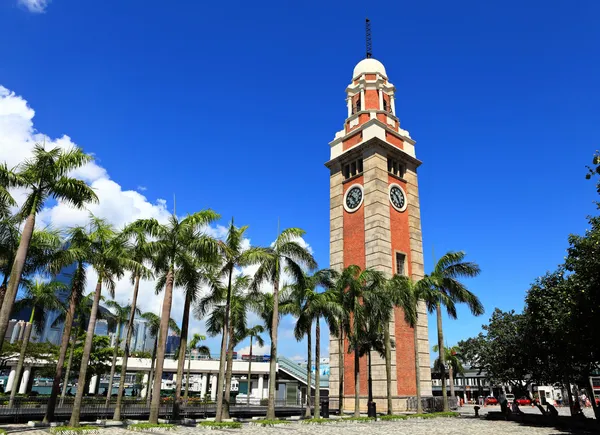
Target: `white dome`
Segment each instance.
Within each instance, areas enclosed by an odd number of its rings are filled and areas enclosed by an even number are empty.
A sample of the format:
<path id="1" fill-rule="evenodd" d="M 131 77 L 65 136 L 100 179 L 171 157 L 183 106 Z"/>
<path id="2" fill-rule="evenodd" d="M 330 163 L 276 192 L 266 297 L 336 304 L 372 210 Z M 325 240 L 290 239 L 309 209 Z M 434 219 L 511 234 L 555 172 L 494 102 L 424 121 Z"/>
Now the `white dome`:
<path id="1" fill-rule="evenodd" d="M 353 73 L 353 79 L 362 74 L 369 73 L 378 73 L 386 77 L 387 77 L 386 71 L 384 65 L 376 59 L 371 58 L 367 58 L 360 61 L 355 67 Z"/>

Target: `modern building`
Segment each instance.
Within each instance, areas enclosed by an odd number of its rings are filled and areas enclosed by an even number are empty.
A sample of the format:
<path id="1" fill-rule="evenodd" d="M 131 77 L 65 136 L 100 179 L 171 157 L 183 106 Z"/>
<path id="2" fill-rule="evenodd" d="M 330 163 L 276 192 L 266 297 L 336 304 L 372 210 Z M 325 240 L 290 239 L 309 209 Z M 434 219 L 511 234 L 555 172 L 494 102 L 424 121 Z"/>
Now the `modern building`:
<path id="1" fill-rule="evenodd" d="M 108 322 L 106 319 L 98 319 L 96 322 L 94 333 L 98 336 L 107 336 L 109 335 L 109 331 Z"/>
<path id="2" fill-rule="evenodd" d="M 55 345 L 60 345 L 61 340 L 64 327 L 64 322 L 59 319 L 61 313 L 57 310 L 54 310 L 47 313 L 45 323 L 42 331 L 39 331 L 37 341 L 42 342 L 49 342 Z M 74 264 L 65 268 L 56 276 L 55 280 L 64 284 L 66 288 L 57 292 L 57 295 L 62 302 L 67 304 L 70 293 L 70 286 L 72 277 L 77 267 Z"/>
<path id="3" fill-rule="evenodd" d="M 180 342 L 180 338 L 176 333 L 172 332 L 171 332 L 169 336 L 167 337 L 166 348 L 166 352 L 167 354 L 171 354 L 176 352 L 179 346 Z"/>
<path id="4" fill-rule="evenodd" d="M 384 64 L 368 55 L 354 67 L 350 83 L 346 88 L 347 117 L 343 128 L 330 143 L 330 160 L 325 164 L 330 172 L 330 267 L 338 271 L 350 265 L 378 270 L 390 277 L 394 274 L 404 274 L 418 280 L 424 276 L 424 270 L 417 171 L 421 163 L 416 157 L 414 140 L 407 131 L 401 128 L 395 102 L 396 89 L 389 79 Z M 396 346 L 392 351 L 392 388 L 394 411 L 406 411 L 410 397 L 416 396 L 415 357 L 415 330 L 406 323 L 402 312 L 397 308 L 389 329 Z M 330 340 L 331 396 L 337 396 L 339 370 L 344 369 L 346 407 L 353 407 L 354 385 L 353 355 L 346 354 L 342 368 L 338 356 L 338 340 L 332 335 Z M 419 304 L 418 348 L 422 396 L 431 396 L 430 365 L 427 314 L 424 304 Z M 375 352 L 371 352 L 374 398 L 379 412 L 387 411 L 385 361 Z M 360 383 L 361 409 L 367 410 L 367 381 Z M 366 373 L 366 356 L 360 361 Z"/>

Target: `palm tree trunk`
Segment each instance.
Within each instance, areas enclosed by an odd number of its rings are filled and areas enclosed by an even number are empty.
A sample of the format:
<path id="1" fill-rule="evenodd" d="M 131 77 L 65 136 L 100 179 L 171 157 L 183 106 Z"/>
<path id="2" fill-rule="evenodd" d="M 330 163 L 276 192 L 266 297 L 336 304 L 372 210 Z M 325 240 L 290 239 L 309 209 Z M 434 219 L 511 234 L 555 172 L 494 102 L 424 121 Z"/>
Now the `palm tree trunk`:
<path id="1" fill-rule="evenodd" d="M 192 354 L 190 348 L 189 352 L 189 355 L 187 371 L 186 378 L 186 384 L 184 396 L 184 404 L 188 404 L 187 403 L 189 395 L 190 378 L 191 374 L 191 358 Z"/>
<path id="2" fill-rule="evenodd" d="M 44 418 L 44 423 L 54 422 L 54 417 L 56 402 L 58 397 L 63 370 L 64 363 L 71 336 L 71 331 L 77 304 L 78 304 L 78 294 L 76 290 L 72 288 L 69 303 L 69 308 L 66 315 L 64 327 L 56 369 L 56 373 L 53 380 L 53 384 L 50 397 L 48 401 L 47 409 Z M 65 383 L 69 382 L 67 377 Z"/>
<path id="3" fill-rule="evenodd" d="M 152 389 L 154 377 L 154 370 L 157 351 L 158 343 L 158 335 L 155 339 L 149 375 L 149 377 L 146 389 L 146 405 L 150 407 L 152 394 Z"/>
<path id="4" fill-rule="evenodd" d="M 250 349 L 249 354 L 248 375 L 248 380 L 247 385 L 248 383 L 247 390 L 247 406 L 251 405 L 250 404 L 251 381 L 251 369 L 253 353 L 253 346 L 252 348 L 253 342 L 253 338 L 254 337 L 250 336 Z"/>
<path id="5" fill-rule="evenodd" d="M 128 322 L 128 326 L 123 358 L 122 361 L 121 372 L 116 404 L 113 419 L 116 420 L 121 420 L 121 411 L 122 397 L 124 393 L 125 381 L 128 359 L 130 351 L 130 345 L 133 331 L 137 300 L 140 280 L 140 276 L 136 274 L 130 314 Z"/>
<path id="6" fill-rule="evenodd" d="M 360 417 L 360 362 L 358 352 L 355 348 L 354 353 L 354 363 L 355 385 L 355 404 L 354 417 Z"/>
<path id="7" fill-rule="evenodd" d="M 187 345 L 187 341 L 189 321 L 189 315 L 191 300 L 191 293 L 186 291 L 182 320 L 181 334 L 177 370 L 177 374 L 175 396 L 173 404 L 173 417 L 178 421 L 180 413 L 180 404 L 183 381 L 183 376 L 185 365 Z"/>
<path id="8" fill-rule="evenodd" d="M 232 286 L 233 267 L 231 267 L 229 271 L 227 294 L 222 337 L 221 344 L 219 368 L 219 376 L 217 380 L 217 393 L 216 397 L 217 403 L 215 422 L 222 422 L 223 398 L 223 394 L 225 379 L 226 351 L 227 353 L 227 340 L 231 298 Z"/>
<path id="9" fill-rule="evenodd" d="M 279 259 L 276 262 L 276 272 L 277 276 L 274 282 L 273 314 L 271 330 L 271 353 L 270 360 L 269 383 L 268 406 L 266 419 L 275 419 L 275 401 L 276 379 L 277 357 L 277 342 L 278 328 L 279 312 L 278 314 L 279 306 Z"/>
<path id="10" fill-rule="evenodd" d="M 169 323 L 171 311 L 173 295 L 174 275 L 173 267 L 171 266 L 167 275 L 165 293 L 162 309 L 157 351 L 156 370 L 154 381 L 153 394 L 151 402 L 149 423 L 158 424 L 158 420 L 160 405 L 162 378 L 166 348 L 166 343 L 169 327 Z"/>
<path id="11" fill-rule="evenodd" d="M 339 399 L 339 415 L 343 415 L 344 405 L 344 353 L 344 336 L 343 329 L 344 328 L 340 327 L 338 349 L 339 371 L 338 375 L 339 379 L 338 393 Z"/>
<path id="12" fill-rule="evenodd" d="M 315 347 L 315 394 L 314 415 L 315 419 L 320 417 L 320 323 L 318 315 L 316 321 L 316 327 L 315 334 L 316 338 Z"/>
<path id="13" fill-rule="evenodd" d="M 118 350 L 120 343 L 120 335 L 121 325 L 118 321 L 117 327 L 115 348 L 114 348 L 112 364 L 110 373 L 109 377 L 109 381 L 107 389 L 107 397 L 105 406 L 108 408 L 110 406 L 110 402 L 112 394 L 114 376 L 116 368 L 116 362 L 118 355 Z"/>
<path id="14" fill-rule="evenodd" d="M 18 388 L 20 382 L 21 374 L 23 369 L 24 361 L 31 334 L 33 323 L 33 319 L 35 311 L 35 307 L 34 307 L 31 314 L 30 321 L 26 325 L 20 353 L 19 358 L 16 369 L 16 373 L 11 390 L 8 408 L 12 408 L 13 404 Z"/>
<path id="15" fill-rule="evenodd" d="M 307 359 L 308 363 L 307 364 L 307 392 L 305 406 L 305 417 L 310 419 L 311 415 L 311 397 L 312 393 L 311 388 L 312 390 L 311 383 L 311 375 L 312 353 L 312 336 L 310 328 L 307 333 Z"/>
<path id="16" fill-rule="evenodd" d="M 234 332 L 233 323 L 230 317 L 229 326 L 229 340 L 228 345 L 227 360 L 225 381 L 224 402 L 223 400 L 222 419 L 230 419 L 230 404 L 232 376 L 233 360 L 233 353 L 235 344 L 234 341 Z"/>
<path id="17" fill-rule="evenodd" d="M 32 213 L 27 217 L 26 221 L 12 267 L 5 295 L 0 312 L 0 349 L 2 349 L 4 340 L 13 306 L 17 293 L 28 252 L 35 225 L 35 213 L 32 208 Z"/>
<path id="18" fill-rule="evenodd" d="M 440 303 L 438 302 L 436 307 L 437 319 L 438 345 L 439 353 L 440 369 L 441 373 L 440 373 L 442 385 L 443 407 L 444 413 L 449 411 L 446 382 L 445 367 L 445 351 L 443 342 L 442 313 Z"/>
<path id="19" fill-rule="evenodd" d="M 448 371 L 449 380 L 450 384 L 450 393 L 452 397 L 456 397 L 454 384 L 453 369 L 451 365 L 450 364 Z"/>
<path id="20" fill-rule="evenodd" d="M 6 292 L 8 279 L 10 275 L 8 274 L 6 274 L 3 278 L 2 283 L 0 286 L 0 300 L 4 301 L 5 299 Z M 0 309 L 2 305 L 0 302 Z"/>
<path id="21" fill-rule="evenodd" d="M 419 361 L 420 359 L 418 347 L 418 324 L 417 326 L 418 318 L 416 323 L 415 321 L 414 332 L 414 347 L 415 369 L 416 391 L 417 409 L 417 413 L 421 414 L 423 412 L 421 394 L 421 386 L 420 365 Z"/>
<path id="22" fill-rule="evenodd" d="M 68 382 L 72 365 L 74 350 L 77 341 L 77 337 L 81 334 L 79 334 L 79 328 L 78 328 L 73 338 L 71 346 L 69 352 L 69 356 L 65 373 L 65 379 L 63 383 L 63 389 L 62 387 L 60 406 L 63 404 L 66 394 L 68 387 Z"/>
<path id="23" fill-rule="evenodd" d="M 70 427 L 79 427 L 81 406 L 84 393 L 84 389 L 78 387 L 85 382 L 90 356 L 92 348 L 95 328 L 98 308 L 101 295 L 102 282 L 100 278 L 99 278 L 96 286 L 93 303 L 91 310 L 84 348 L 81 362 L 81 366 L 78 381 L 78 386 L 74 402 L 70 423 Z"/>
<path id="24" fill-rule="evenodd" d="M 391 367 L 391 340 L 389 330 L 390 322 L 386 322 L 384 329 L 385 360 L 386 380 L 387 404 L 387 414 L 390 415 L 393 413 L 392 384 Z"/>

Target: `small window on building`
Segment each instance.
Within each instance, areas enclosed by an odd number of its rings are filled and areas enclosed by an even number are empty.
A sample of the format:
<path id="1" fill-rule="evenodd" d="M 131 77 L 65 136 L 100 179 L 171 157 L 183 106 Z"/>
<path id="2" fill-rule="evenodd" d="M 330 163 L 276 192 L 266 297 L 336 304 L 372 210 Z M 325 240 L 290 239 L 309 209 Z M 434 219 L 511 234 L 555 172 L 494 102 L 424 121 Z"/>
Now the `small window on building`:
<path id="1" fill-rule="evenodd" d="M 343 165 L 342 174 L 343 172 L 344 179 L 348 179 L 360 174 L 363 172 L 363 162 L 362 158 L 350 162 Z"/>
<path id="2" fill-rule="evenodd" d="M 403 178 L 404 176 L 405 169 L 403 164 L 399 161 L 395 159 L 388 157 L 388 172 L 398 177 Z"/>
<path id="3" fill-rule="evenodd" d="M 356 102 L 356 112 L 360 112 L 361 110 L 361 101 L 360 97 L 359 97 Z"/>
<path id="4" fill-rule="evenodd" d="M 388 104 L 385 98 L 383 100 L 383 109 L 384 111 L 388 111 Z"/>
<path id="5" fill-rule="evenodd" d="M 406 275 L 405 264 L 406 257 L 405 254 L 401 253 L 396 253 L 396 274 L 401 275 Z"/>

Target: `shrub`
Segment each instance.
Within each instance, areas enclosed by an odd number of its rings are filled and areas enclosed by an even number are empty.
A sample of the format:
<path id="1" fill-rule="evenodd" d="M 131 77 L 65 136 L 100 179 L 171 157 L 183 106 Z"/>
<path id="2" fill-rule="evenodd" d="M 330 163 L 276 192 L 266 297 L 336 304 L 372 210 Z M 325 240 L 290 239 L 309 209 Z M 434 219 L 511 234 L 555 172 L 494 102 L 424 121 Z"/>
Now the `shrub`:
<path id="1" fill-rule="evenodd" d="M 7 434 L 6 430 L 2 429 L 0 429 L 0 435 L 5 435 Z"/>
<path id="2" fill-rule="evenodd" d="M 54 434 L 65 435 L 77 435 L 84 434 L 88 435 L 98 433 L 100 428 L 93 426 L 85 426 L 73 427 L 65 426 L 63 427 L 58 427 L 50 428 L 50 433 Z"/>
<path id="3" fill-rule="evenodd" d="M 281 424 L 288 424 L 291 422 L 284 420 L 280 420 L 276 419 L 274 420 L 270 420 L 264 419 L 266 420 L 259 420 L 251 422 L 251 424 L 265 427 L 266 426 L 273 426 Z"/>
<path id="4" fill-rule="evenodd" d="M 384 415 L 379 418 L 379 419 L 383 421 L 387 421 L 406 420 L 408 417 L 405 415 Z"/>
<path id="5" fill-rule="evenodd" d="M 261 399 L 260 402 L 260 406 L 268 406 L 268 404 L 269 400 L 267 399 Z"/>
<path id="6" fill-rule="evenodd" d="M 136 424 L 130 424 L 127 428 L 134 431 L 147 431 L 151 432 L 160 431 L 169 431 L 175 429 L 175 425 L 171 424 L 164 424 L 142 423 L 138 423 Z"/>
<path id="7" fill-rule="evenodd" d="M 375 419 L 371 417 L 347 417 L 342 419 L 344 420 L 342 421 L 352 421 L 360 423 L 366 423 L 370 422 L 375 421 Z"/>
<path id="8" fill-rule="evenodd" d="M 302 425 L 303 424 L 321 424 L 334 423 L 339 420 L 332 420 L 324 418 L 312 418 L 310 419 L 301 420 Z"/>
<path id="9" fill-rule="evenodd" d="M 214 429 L 240 429 L 242 428 L 242 424 L 238 422 L 221 422 L 205 421 L 207 422 L 202 422 L 197 425 L 197 427 L 204 427 Z"/>

